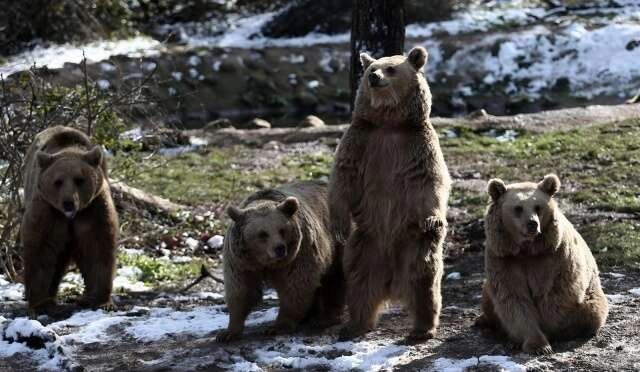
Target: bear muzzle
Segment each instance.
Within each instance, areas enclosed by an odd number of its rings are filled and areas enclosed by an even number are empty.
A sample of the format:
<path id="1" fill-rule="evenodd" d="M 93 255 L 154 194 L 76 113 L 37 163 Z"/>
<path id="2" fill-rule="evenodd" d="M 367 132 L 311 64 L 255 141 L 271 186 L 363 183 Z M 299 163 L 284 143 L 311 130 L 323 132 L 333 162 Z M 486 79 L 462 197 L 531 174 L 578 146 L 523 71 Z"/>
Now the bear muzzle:
<path id="1" fill-rule="evenodd" d="M 71 219 L 76 215 L 77 209 L 74 202 L 69 200 L 64 200 L 62 203 L 62 207 L 64 215 L 69 219 Z"/>

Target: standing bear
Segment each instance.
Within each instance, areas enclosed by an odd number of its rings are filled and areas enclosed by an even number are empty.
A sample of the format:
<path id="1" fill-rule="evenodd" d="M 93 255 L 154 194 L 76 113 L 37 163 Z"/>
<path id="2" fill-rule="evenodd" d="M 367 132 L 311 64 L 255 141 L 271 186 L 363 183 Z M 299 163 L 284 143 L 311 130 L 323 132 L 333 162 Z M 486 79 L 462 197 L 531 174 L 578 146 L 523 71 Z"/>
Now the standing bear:
<path id="1" fill-rule="evenodd" d="M 224 342 L 238 338 L 244 330 L 244 323 L 249 313 L 262 299 L 262 289 L 265 284 L 274 287 L 279 297 L 280 309 L 274 325 L 266 332 L 270 334 L 294 331 L 303 320 L 312 320 L 319 326 L 327 326 L 339 323 L 344 306 L 344 283 L 341 265 L 341 249 L 336 245 L 329 228 L 329 215 L 327 203 L 327 184 L 322 182 L 301 182 L 283 186 L 279 188 L 262 190 L 248 197 L 239 208 L 229 206 L 228 215 L 233 221 L 228 230 L 224 241 L 223 260 L 225 295 L 230 317 L 228 328 L 218 333 L 217 341 Z"/>
<path id="2" fill-rule="evenodd" d="M 446 212 L 451 180 L 439 144 L 438 136 L 429 120 L 431 105 L 431 93 L 422 71 L 427 59 L 427 50 L 417 46 L 405 57 L 400 55 L 375 59 L 363 52 L 360 57 L 364 72 L 357 95 L 351 124 L 338 146 L 330 184 L 329 201 L 333 233 L 342 242 L 346 242 L 344 254 L 344 267 L 347 283 L 347 301 L 351 321 L 340 331 L 340 338 L 346 340 L 366 333 L 375 326 L 381 305 L 388 299 L 401 300 L 414 317 L 413 329 L 409 335 L 409 339 L 427 339 L 435 336 L 441 307 L 442 248 L 446 232 Z"/>
<path id="3" fill-rule="evenodd" d="M 506 332 L 511 340 L 522 345 L 522 350 L 531 353 L 548 353 L 553 352 L 548 340 L 593 335 L 604 325 L 608 312 L 607 300 L 601 288 L 597 265 L 586 243 L 559 209 L 553 197 L 560 190 L 560 181 L 556 175 L 548 175 L 538 184 L 528 182 L 505 185 L 502 180 L 494 179 L 489 182 L 488 190 L 491 200 L 485 218 L 486 243 L 485 258 L 486 275 L 482 300 L 482 314 L 477 324 L 492 327 Z"/>
<path id="4" fill-rule="evenodd" d="M 75 262 L 81 272 L 85 285 L 84 295 L 79 302 L 80 306 L 101 307 L 111 307 L 112 282 L 115 266 L 116 239 L 118 228 L 117 216 L 110 193 L 107 174 L 107 166 L 100 146 L 94 146 L 83 132 L 68 127 L 56 126 L 40 132 L 28 150 L 24 167 L 24 191 L 26 208 L 21 227 L 21 240 L 23 245 L 24 279 L 26 296 L 30 314 L 50 311 L 56 303 L 58 286 L 70 263 Z"/>

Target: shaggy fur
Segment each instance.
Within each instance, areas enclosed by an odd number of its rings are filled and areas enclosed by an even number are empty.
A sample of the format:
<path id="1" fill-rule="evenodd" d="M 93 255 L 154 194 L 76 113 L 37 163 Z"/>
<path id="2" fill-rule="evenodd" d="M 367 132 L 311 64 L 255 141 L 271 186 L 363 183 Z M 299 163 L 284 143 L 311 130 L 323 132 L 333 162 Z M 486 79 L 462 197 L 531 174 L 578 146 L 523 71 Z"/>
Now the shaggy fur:
<path id="1" fill-rule="evenodd" d="M 256 192 L 241 204 L 241 208 L 230 207 L 227 212 L 233 221 L 226 234 L 224 246 L 224 271 L 226 300 L 230 316 L 228 328 L 218 333 L 217 340 L 223 342 L 238 338 L 243 332 L 245 320 L 251 310 L 262 300 L 262 289 L 265 284 L 274 287 L 278 293 L 280 307 L 276 323 L 266 332 L 271 334 L 292 331 L 304 320 L 313 319 L 316 326 L 327 326 L 338 323 L 344 307 L 344 281 L 341 268 L 341 249 L 337 246 L 329 231 L 329 216 L 326 198 L 327 184 L 319 182 L 302 182 Z"/>
<path id="2" fill-rule="evenodd" d="M 553 197 L 560 187 L 560 182 L 556 175 L 547 175 L 541 183 L 521 183 L 506 185 L 499 179 L 491 180 L 489 184 L 490 203 L 485 220 L 486 241 L 485 262 L 486 277 L 484 287 L 482 306 L 483 314 L 478 320 L 479 324 L 504 330 L 513 341 L 521 344 L 523 351 L 533 353 L 552 353 L 549 339 L 570 338 L 595 334 L 604 324 L 608 313 L 607 300 L 601 288 L 597 265 L 586 243 L 558 208 Z"/>
<path id="3" fill-rule="evenodd" d="M 27 154 L 24 169 L 24 183 L 26 210 L 22 221 L 21 236 L 25 268 L 24 279 L 27 300 L 30 312 L 34 313 L 51 310 L 56 301 L 57 290 L 62 277 L 71 262 L 75 262 L 82 274 L 85 284 L 85 290 L 80 305 L 95 307 L 110 307 L 112 283 L 115 265 L 116 238 L 118 229 L 117 215 L 110 194 L 107 175 L 107 166 L 100 147 L 92 145 L 88 137 L 81 132 L 68 127 L 56 126 L 43 131 L 37 135 Z"/>
<path id="4" fill-rule="evenodd" d="M 365 70 L 358 92 L 351 125 L 340 142 L 332 175 L 329 195 L 332 229 L 340 242 L 345 243 L 344 265 L 347 281 L 347 300 L 351 320 L 341 331 L 341 339 L 349 339 L 367 332 L 375 326 L 380 306 L 388 299 L 402 300 L 415 319 L 410 338 L 423 339 L 435 336 L 441 305 L 442 247 L 446 232 L 446 209 L 450 186 L 450 180 L 436 133 L 429 120 L 431 101 L 430 90 L 421 70 L 427 59 L 426 49 L 418 47 L 413 49 L 407 57 L 395 56 L 375 60 L 365 54 L 360 56 Z"/>

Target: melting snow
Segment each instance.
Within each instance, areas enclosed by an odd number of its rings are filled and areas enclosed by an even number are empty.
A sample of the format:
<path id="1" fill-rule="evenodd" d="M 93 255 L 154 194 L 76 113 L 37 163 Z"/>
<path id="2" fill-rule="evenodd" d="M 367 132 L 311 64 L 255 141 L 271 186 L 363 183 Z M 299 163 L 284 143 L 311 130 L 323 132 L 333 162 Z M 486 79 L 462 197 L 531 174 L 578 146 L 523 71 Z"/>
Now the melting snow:
<path id="1" fill-rule="evenodd" d="M 525 366 L 512 361 L 506 356 L 491 356 L 486 355 L 482 356 L 465 359 L 459 359 L 437 358 L 433 364 L 433 370 L 440 372 L 462 372 L 471 367 L 492 366 L 498 367 L 500 371 L 520 372 L 524 372 L 528 369 Z"/>
<path id="2" fill-rule="evenodd" d="M 11 283 L 7 281 L 3 275 L 0 275 L 0 301 L 19 301 L 23 299 L 24 293 L 24 288 L 22 284 L 18 283 Z"/>
<path id="3" fill-rule="evenodd" d="M 640 296 L 640 288 L 632 288 L 634 289 L 630 289 L 628 292 L 634 295 L 639 296 Z"/>
<path id="4" fill-rule="evenodd" d="M 57 68 L 61 68 L 65 62 L 76 63 L 80 63 L 83 58 L 83 51 L 88 60 L 95 62 L 104 60 L 114 55 L 124 55 L 132 57 L 155 55 L 159 54 L 161 50 L 161 43 L 148 37 L 134 37 L 136 38 L 114 41 L 98 41 L 79 46 L 70 44 L 55 45 L 47 47 L 38 46 L 33 49 L 9 58 L 7 62 L 0 66 L 0 74 L 7 76 L 15 72 L 30 69 L 35 63 L 37 67 L 47 66 L 51 69 Z"/>

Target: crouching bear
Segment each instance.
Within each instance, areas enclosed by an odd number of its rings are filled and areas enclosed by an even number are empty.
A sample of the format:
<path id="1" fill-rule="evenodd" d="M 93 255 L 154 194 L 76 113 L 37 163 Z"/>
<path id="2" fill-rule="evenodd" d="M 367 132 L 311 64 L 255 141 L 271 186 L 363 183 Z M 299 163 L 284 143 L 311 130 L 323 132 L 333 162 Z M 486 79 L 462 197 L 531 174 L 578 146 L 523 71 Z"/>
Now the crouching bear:
<path id="1" fill-rule="evenodd" d="M 280 307 L 275 324 L 267 330 L 268 334 L 294 331 L 303 320 L 312 320 L 317 326 L 328 326 L 338 323 L 344 307 L 344 292 L 341 265 L 341 250 L 335 243 L 329 232 L 329 216 L 326 198 L 327 184 L 318 182 L 302 182 L 283 186 L 279 188 L 262 190 L 248 197 L 239 208 L 233 207 L 228 208 L 228 215 L 233 221 L 226 234 L 223 252 L 223 262 L 226 300 L 230 318 L 228 328 L 218 333 L 217 340 L 223 342 L 238 338 L 243 332 L 245 320 L 250 312 L 262 300 L 262 289 L 264 285 L 274 287 L 278 294 Z"/>
<path id="2" fill-rule="evenodd" d="M 53 311 L 59 284 L 69 265 L 73 260 L 81 272 L 85 285 L 84 295 L 79 302 L 80 306 L 112 308 L 111 297 L 112 283 L 115 266 L 116 239 L 118 228 L 117 215 L 112 201 L 107 175 L 107 166 L 101 148 L 93 145 L 85 134 L 72 128 L 58 126 L 44 130 L 37 135 L 26 156 L 24 170 L 24 189 L 26 209 L 21 226 L 21 236 L 25 269 L 24 278 L 25 290 L 30 314 Z"/>
<path id="3" fill-rule="evenodd" d="M 586 243 L 559 209 L 553 197 L 561 187 L 557 175 L 548 175 L 539 183 L 519 183 L 506 185 L 499 179 L 490 180 L 488 189 L 491 199 L 485 218 L 486 240 L 485 263 L 486 274 L 482 303 L 482 314 L 478 321 L 479 325 L 491 326 L 506 332 L 512 341 L 521 344 L 523 351 L 531 353 L 552 353 L 549 340 L 593 335 L 604 325 L 608 312 L 607 300 L 601 288 L 597 265 Z"/>

